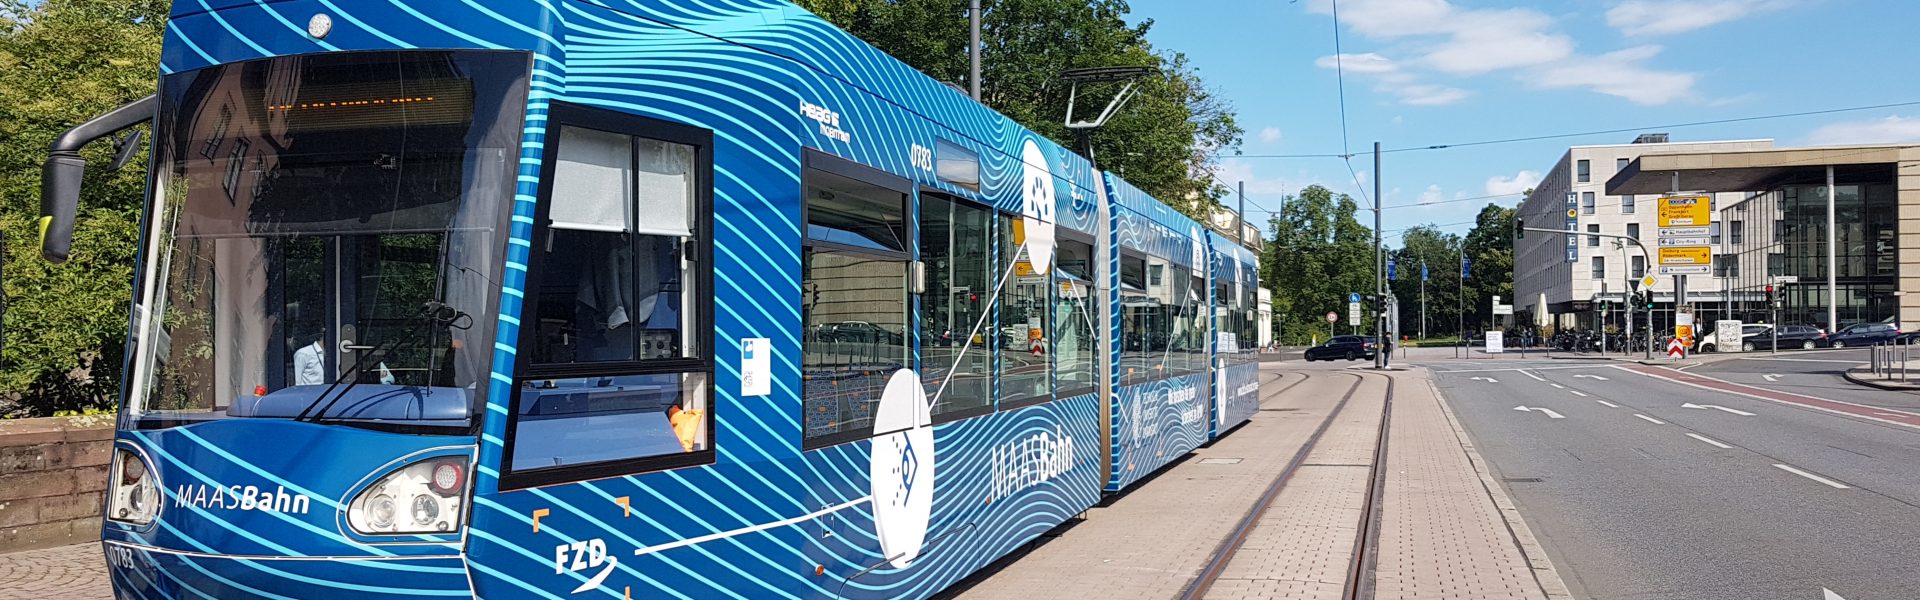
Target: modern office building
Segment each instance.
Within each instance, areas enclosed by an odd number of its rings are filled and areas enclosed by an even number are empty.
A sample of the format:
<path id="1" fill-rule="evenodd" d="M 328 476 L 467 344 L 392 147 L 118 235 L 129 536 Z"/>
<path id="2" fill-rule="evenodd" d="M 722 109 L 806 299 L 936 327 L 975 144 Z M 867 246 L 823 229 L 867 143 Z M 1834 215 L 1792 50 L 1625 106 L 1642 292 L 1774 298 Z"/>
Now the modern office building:
<path id="1" fill-rule="evenodd" d="M 1684 155 L 1756 151 L 1773 148 L 1772 139 L 1694 142 L 1669 142 L 1665 134 L 1645 134 L 1628 144 L 1571 146 L 1520 206 L 1516 217 L 1529 227 L 1564 229 L 1571 223 L 1577 235 L 1530 232 L 1515 242 L 1515 310 L 1518 323 L 1528 318 L 1537 326 L 1592 328 L 1602 323 L 1599 307 L 1604 299 L 1612 309 L 1604 321 L 1626 329 L 1621 307 L 1651 263 L 1637 245 L 1585 233 L 1624 235 L 1640 239 L 1647 248 L 1654 248 L 1657 225 L 1656 199 L 1670 190 L 1637 186 L 1631 191 L 1611 191 L 1608 181 L 1629 170 L 1635 161 L 1647 156 Z M 1729 300 L 1718 278 L 1694 276 L 1689 280 L 1688 299 L 1696 306 L 1720 306 Z M 1654 287 L 1655 327 L 1671 325 L 1674 289 L 1668 277 Z M 1750 196 L 1737 190 L 1714 195 L 1717 204 L 1726 207 Z M 1713 233 L 1716 244 L 1726 239 L 1717 228 Z M 1636 331 L 1648 321 L 1642 316 L 1635 318 Z"/>
<path id="2" fill-rule="evenodd" d="M 1676 174 L 1682 190 L 1713 192 L 1741 191 L 1732 202 L 1721 200 L 1716 217 L 1723 233 L 1717 245 L 1715 270 L 1731 302 L 1720 305 L 1696 305 L 1707 318 L 1734 318 L 1749 322 L 1807 324 L 1832 330 L 1855 323 L 1896 319 L 1910 328 L 1920 321 L 1920 145 L 1873 145 L 1778 149 L 1715 149 L 1642 156 L 1628 164 L 1605 183 L 1607 194 L 1648 195 L 1669 190 Z M 1766 287 L 1775 285 L 1779 311 L 1769 305 Z"/>

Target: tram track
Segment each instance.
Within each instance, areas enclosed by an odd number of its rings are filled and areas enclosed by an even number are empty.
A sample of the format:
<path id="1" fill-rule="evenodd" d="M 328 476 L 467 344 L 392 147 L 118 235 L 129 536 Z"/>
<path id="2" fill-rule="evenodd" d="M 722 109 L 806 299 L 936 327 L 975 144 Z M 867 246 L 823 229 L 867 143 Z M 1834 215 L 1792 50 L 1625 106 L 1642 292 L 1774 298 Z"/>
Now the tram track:
<path id="1" fill-rule="evenodd" d="M 1386 390 L 1371 463 L 1367 473 L 1364 500 L 1341 597 L 1346 600 L 1365 600 L 1373 597 L 1373 573 L 1377 556 L 1381 501 L 1384 491 L 1385 462 L 1395 380 L 1387 375 L 1353 372 L 1339 372 L 1334 374 L 1352 376 L 1354 381 L 1283 469 L 1236 524 L 1181 595 L 1182 600 L 1203 599 L 1225 572 L 1267 512 L 1320 444 L 1324 436 L 1342 416 L 1353 398 L 1370 379 L 1377 377 L 1385 382 Z M 1267 399 L 1275 398 L 1321 374 L 1302 373 L 1301 379 L 1272 392 Z M 1276 376 L 1271 382 L 1276 382 L 1283 376 Z"/>

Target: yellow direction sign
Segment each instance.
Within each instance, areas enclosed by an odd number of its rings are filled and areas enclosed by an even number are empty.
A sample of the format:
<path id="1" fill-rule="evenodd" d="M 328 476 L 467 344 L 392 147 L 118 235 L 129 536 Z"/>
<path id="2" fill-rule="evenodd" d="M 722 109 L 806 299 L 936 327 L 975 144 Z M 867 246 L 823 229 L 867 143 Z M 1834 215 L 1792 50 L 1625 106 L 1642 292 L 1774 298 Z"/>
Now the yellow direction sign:
<path id="1" fill-rule="evenodd" d="M 1711 265 L 1711 246 L 1694 246 L 1692 247 L 1663 247 L 1658 249 L 1659 265 Z"/>
<path id="2" fill-rule="evenodd" d="M 1712 198 L 1707 196 L 1660 197 L 1658 207 L 1658 226 L 1663 228 L 1685 226 L 1706 226 L 1712 222 Z"/>
<path id="3" fill-rule="evenodd" d="M 1644 276 L 1641 282 L 1644 289 L 1651 289 L 1657 284 L 1657 280 L 1653 275 L 1649 274 Z"/>

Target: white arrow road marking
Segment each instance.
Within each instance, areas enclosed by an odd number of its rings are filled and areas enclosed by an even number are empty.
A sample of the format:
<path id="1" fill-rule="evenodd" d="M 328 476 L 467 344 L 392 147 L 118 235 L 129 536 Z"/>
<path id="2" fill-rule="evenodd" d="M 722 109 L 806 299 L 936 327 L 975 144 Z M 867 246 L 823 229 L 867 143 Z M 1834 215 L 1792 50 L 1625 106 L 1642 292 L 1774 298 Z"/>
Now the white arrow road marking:
<path id="1" fill-rule="evenodd" d="M 1816 475 L 1812 473 L 1783 464 L 1773 464 L 1774 467 L 1790 472 L 1837 489 L 1850 489 L 1848 486 L 1839 482 Z"/>
<path id="2" fill-rule="evenodd" d="M 1782 376 L 1778 374 L 1767 374 L 1762 377 L 1768 382 L 1777 382 Z"/>
<path id="3" fill-rule="evenodd" d="M 1568 390 L 1573 394 L 1580 397 L 1588 397 L 1590 395 L 1577 390 Z"/>
<path id="4" fill-rule="evenodd" d="M 1484 381 L 1488 383 L 1498 383 L 1498 380 L 1490 377 L 1472 377 L 1471 380 L 1480 381 Z"/>
<path id="5" fill-rule="evenodd" d="M 1659 425 L 1664 425 L 1664 422 L 1654 418 L 1641 414 L 1636 413 L 1634 416 L 1654 424 Z"/>
<path id="6" fill-rule="evenodd" d="M 1573 376 L 1576 378 L 1588 378 L 1597 380 L 1602 381 L 1606 381 L 1610 380 L 1607 377 L 1595 375 L 1585 374 L 1578 374 Z"/>
<path id="7" fill-rule="evenodd" d="M 1557 389 L 1565 389 L 1565 386 L 1558 384 L 1549 384 L 1553 387 Z"/>
<path id="8" fill-rule="evenodd" d="M 1563 419 L 1564 416 L 1550 409 L 1542 408 L 1532 408 L 1524 406 L 1517 406 L 1514 410 L 1518 411 L 1529 412 L 1536 411 L 1544 413 L 1551 419 Z"/>
<path id="9" fill-rule="evenodd" d="M 1742 416 L 1755 416 L 1754 413 L 1732 409 L 1716 405 L 1702 405 L 1687 403 L 1682 405 L 1682 408 L 1699 409 L 1712 409 Z"/>
<path id="10" fill-rule="evenodd" d="M 1686 433 L 1687 436 L 1722 449 L 1730 449 L 1733 447 L 1727 444 L 1693 433 Z"/>
<path id="11" fill-rule="evenodd" d="M 609 556 L 606 557 L 607 565 L 603 570 L 590 579 L 583 583 L 570 593 L 577 594 L 597 588 L 602 584 L 615 569 L 618 564 L 617 556 Z"/>
<path id="12" fill-rule="evenodd" d="M 1823 600 L 1846 600 L 1845 598 L 1829 589 L 1823 588 Z"/>
<path id="13" fill-rule="evenodd" d="M 1524 370 L 1520 370 L 1521 373 L 1538 381 L 1546 381 L 1545 379 L 1539 376 Z"/>
<path id="14" fill-rule="evenodd" d="M 1619 408 L 1619 405 L 1610 402 L 1605 400 L 1596 400 L 1598 403 L 1611 408 Z"/>

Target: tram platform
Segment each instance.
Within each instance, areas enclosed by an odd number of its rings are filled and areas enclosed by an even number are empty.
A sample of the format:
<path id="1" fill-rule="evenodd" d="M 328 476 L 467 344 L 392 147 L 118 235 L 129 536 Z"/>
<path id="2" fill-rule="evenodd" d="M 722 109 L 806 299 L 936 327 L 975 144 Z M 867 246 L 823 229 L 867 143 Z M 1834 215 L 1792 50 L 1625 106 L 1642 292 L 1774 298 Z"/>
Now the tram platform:
<path id="1" fill-rule="evenodd" d="M 1570 597 L 1555 571 L 1422 369 L 1376 374 L 1265 363 L 1262 410 L 1250 423 L 1017 554 L 947 592 L 958 599 L 1098 598 L 1344 598 L 1357 587 L 1363 597 L 1394 599 L 1559 600 Z"/>

